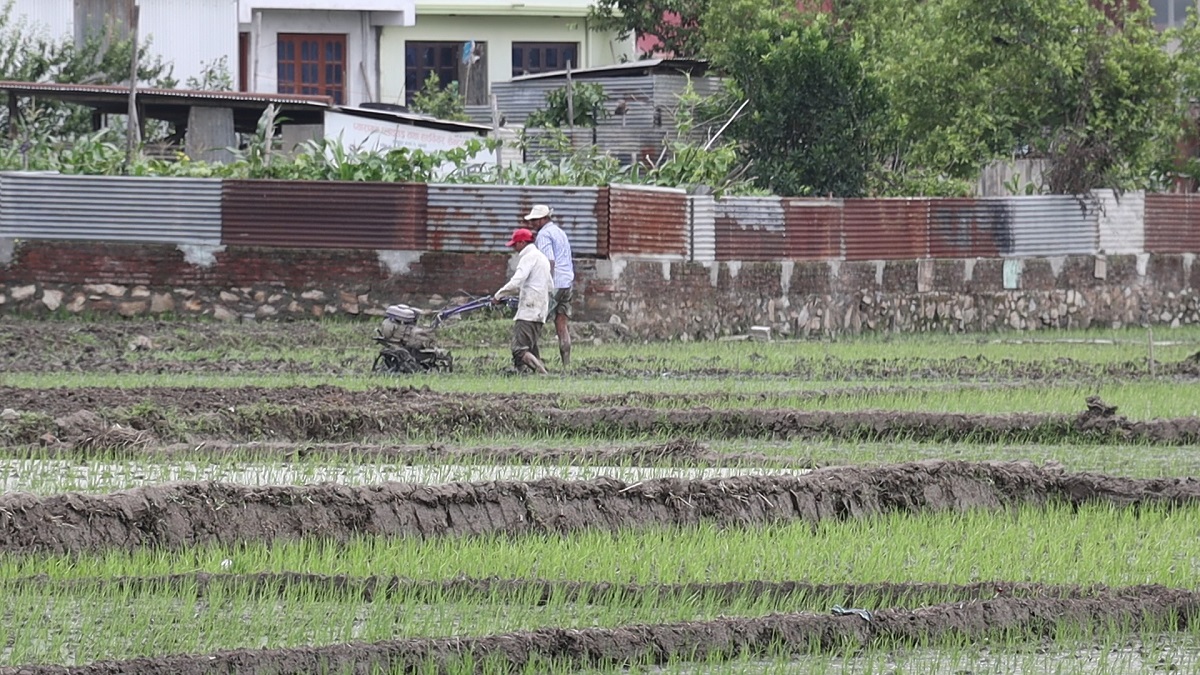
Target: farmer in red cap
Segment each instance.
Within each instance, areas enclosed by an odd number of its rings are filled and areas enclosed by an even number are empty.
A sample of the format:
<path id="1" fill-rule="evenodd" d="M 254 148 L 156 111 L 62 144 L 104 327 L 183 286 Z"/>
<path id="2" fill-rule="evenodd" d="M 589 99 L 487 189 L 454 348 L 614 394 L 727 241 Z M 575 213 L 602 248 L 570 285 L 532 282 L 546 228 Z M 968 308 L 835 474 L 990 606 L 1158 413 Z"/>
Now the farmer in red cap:
<path id="1" fill-rule="evenodd" d="M 535 237 L 530 229 L 520 228 L 514 231 L 507 245 L 518 252 L 516 270 L 509 281 L 493 295 L 493 303 L 500 303 L 504 297 L 519 296 L 519 302 L 514 323 L 511 347 L 514 366 L 519 370 L 526 368 L 543 374 L 547 372 L 539 354 L 538 341 L 547 316 L 552 280 L 550 264 L 546 256 L 533 244 Z"/>

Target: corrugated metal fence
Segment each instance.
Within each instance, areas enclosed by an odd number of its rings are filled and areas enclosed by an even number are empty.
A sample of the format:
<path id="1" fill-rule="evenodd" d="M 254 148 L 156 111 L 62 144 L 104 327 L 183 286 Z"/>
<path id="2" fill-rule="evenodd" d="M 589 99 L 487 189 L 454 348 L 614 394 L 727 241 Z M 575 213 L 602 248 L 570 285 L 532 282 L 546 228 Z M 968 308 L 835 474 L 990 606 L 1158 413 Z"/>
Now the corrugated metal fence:
<path id="1" fill-rule="evenodd" d="M 367 248 L 381 250 L 419 250 L 425 248 L 426 213 L 426 185 L 420 184 L 350 182 L 314 182 L 267 180 L 225 181 L 222 205 L 223 230 L 221 242 L 230 245 L 300 248 Z"/>
<path id="2" fill-rule="evenodd" d="M 0 238 L 76 240 L 181 244 L 503 253 L 509 235 L 535 203 L 550 205 L 579 257 L 640 257 L 657 260 L 746 261 L 841 259 L 854 261 L 941 258 L 1043 257 L 1091 254 L 1200 253 L 1200 195 L 1096 192 L 1087 196 L 1028 196 L 974 199 L 867 199 L 837 200 L 760 197 L 719 198 L 686 194 L 684 190 L 624 185 L 605 187 L 550 187 L 332 182 L 251 181 L 85 176 L 0 172 Z"/>
<path id="3" fill-rule="evenodd" d="M 734 197 L 714 201 L 715 259 L 753 261 L 788 260 L 811 260 L 841 257 L 842 220 L 844 204 L 841 200 L 801 199 L 770 197 Z"/>
<path id="4" fill-rule="evenodd" d="M 218 244 L 221 239 L 221 180 L 82 176 L 39 173 L 2 173 L 0 177 L 0 237 L 29 239 L 82 240 L 184 244 Z"/>
<path id="5" fill-rule="evenodd" d="M 1190 194 L 1145 194 L 1144 234 L 1146 250 L 1150 252 L 1169 253 L 1200 253 L 1200 195 Z"/>
<path id="6" fill-rule="evenodd" d="M 569 237 L 574 255 L 591 257 L 607 254 L 608 218 L 608 188 L 537 187 L 480 185 L 428 185 L 427 230 L 429 250 L 464 252 L 503 252 L 513 230 L 522 226 L 523 219 L 535 204 L 544 204 L 553 208 L 555 221 Z"/>
<path id="7" fill-rule="evenodd" d="M 609 253 L 613 255 L 646 255 L 669 260 L 686 260 L 689 254 L 690 230 L 688 197 L 684 190 L 621 185 L 614 185 L 609 188 Z"/>

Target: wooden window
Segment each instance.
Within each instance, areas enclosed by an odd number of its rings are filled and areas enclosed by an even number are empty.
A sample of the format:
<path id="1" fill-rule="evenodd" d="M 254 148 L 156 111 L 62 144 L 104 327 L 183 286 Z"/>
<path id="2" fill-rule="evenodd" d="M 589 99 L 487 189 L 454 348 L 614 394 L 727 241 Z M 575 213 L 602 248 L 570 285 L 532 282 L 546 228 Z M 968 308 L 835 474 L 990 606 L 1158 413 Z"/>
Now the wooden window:
<path id="1" fill-rule="evenodd" d="M 332 97 L 335 104 L 343 104 L 345 99 L 346 59 L 346 36 L 333 34 L 279 34 L 277 40 L 277 92 L 307 95 L 323 95 Z"/>
<path id="2" fill-rule="evenodd" d="M 1155 26 L 1161 29 L 1180 26 L 1185 22 L 1188 8 L 1197 6 L 1195 0 L 1151 0 L 1150 4 L 1154 12 L 1153 22 Z"/>
<path id="3" fill-rule="evenodd" d="M 459 68 L 462 58 L 463 42 L 428 42 L 406 41 L 405 46 L 405 89 L 407 102 L 411 103 L 413 95 L 423 89 L 425 81 L 432 72 L 439 77 L 440 88 L 446 88 L 451 83 L 459 80 Z"/>
<path id="4" fill-rule="evenodd" d="M 555 71 L 566 70 L 568 62 L 573 69 L 578 69 L 580 65 L 578 57 L 578 43 L 559 43 L 515 42 L 512 48 L 512 76 L 516 76 Z"/>

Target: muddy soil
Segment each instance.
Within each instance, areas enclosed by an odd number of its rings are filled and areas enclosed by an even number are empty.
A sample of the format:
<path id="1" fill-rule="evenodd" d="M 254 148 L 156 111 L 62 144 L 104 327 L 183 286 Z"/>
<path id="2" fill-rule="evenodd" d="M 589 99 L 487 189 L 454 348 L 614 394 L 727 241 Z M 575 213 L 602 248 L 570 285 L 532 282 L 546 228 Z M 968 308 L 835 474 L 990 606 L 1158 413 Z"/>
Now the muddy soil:
<path id="1" fill-rule="evenodd" d="M 648 596 L 670 601 L 685 598 L 702 598 L 729 602 L 746 597 L 837 603 L 846 606 L 874 608 L 906 605 L 935 596 L 957 601 L 993 599 L 999 597 L 1036 597 L 1069 598 L 1102 596 L 1121 590 L 1100 585 L 1086 586 L 1031 583 L 981 582 L 966 584 L 915 583 L 825 584 L 762 580 L 738 582 L 672 584 L 627 584 L 534 579 L 460 578 L 441 580 L 420 580 L 391 576 L 359 577 L 297 573 L 212 574 L 203 572 L 149 577 L 126 577 L 53 580 L 43 575 L 0 582 L 0 588 L 5 594 L 28 591 L 61 593 L 92 592 L 101 588 L 132 593 L 168 591 L 182 596 L 204 598 L 211 590 L 236 589 L 252 590 L 256 596 L 284 595 L 299 588 L 320 598 L 350 598 L 364 603 L 426 598 L 431 602 L 493 600 L 541 605 L 554 601 L 601 603 L 624 603 Z"/>
<path id="2" fill-rule="evenodd" d="M 728 409 L 608 406 L 562 407 L 551 397 L 450 395 L 409 388 L 384 391 L 354 392 L 331 386 L 275 390 L 267 388 L 91 389 L 0 389 L 0 401 L 17 413 L 46 413 L 0 418 L 0 443 L 12 446 L 43 446 L 87 450 L 121 451 L 180 442 L 196 443 L 213 440 L 265 440 L 326 443 L 451 436 L 462 433 L 608 436 L 631 435 L 661 435 L 716 439 L 756 438 L 775 439 L 815 438 L 874 441 L 882 440 L 1059 443 L 1064 441 L 1187 444 L 1200 443 L 1200 417 L 1133 421 L 1117 414 L 1116 408 L 1090 400 L 1079 415 L 1035 414 L 990 415 L 883 411 L 815 412 L 762 408 Z"/>
<path id="3" fill-rule="evenodd" d="M 138 321 L 128 322 L 96 322 L 7 320 L 0 324 L 0 372 L 168 374 L 297 374 L 351 375 L 367 373 L 377 351 L 370 338 L 375 328 L 374 320 L 361 322 L 361 348 L 346 344 L 345 330 L 335 333 L 319 322 L 307 322 L 233 325 L 197 322 Z M 1047 380 L 1111 378 L 1134 379 L 1149 376 L 1145 362 L 1095 364 L 1064 357 L 1048 363 L 963 357 L 952 358 L 843 360 L 801 355 L 784 374 L 805 379 L 844 380 L 897 378 L 941 380 L 982 379 Z M 685 365 L 656 358 L 579 358 L 573 376 L 672 377 L 779 377 L 761 372 L 752 365 L 765 357 L 753 352 L 746 355 L 746 366 L 701 360 Z M 459 358 L 456 363 L 463 372 L 501 372 L 506 365 L 502 337 L 495 340 L 496 355 Z M 1200 360 L 1188 359 L 1178 362 L 1157 364 L 1156 377 L 1200 378 Z M 297 349 L 321 349 L 328 355 L 318 364 L 293 357 Z M 573 332 L 583 339 L 594 333 L 611 333 L 610 327 L 574 323 Z M 451 330 L 439 341 L 447 348 L 463 347 Z M 221 356 L 195 357 L 211 350 L 221 350 Z"/>
<path id="4" fill-rule="evenodd" d="M 433 392 L 428 386 L 417 387 L 402 385 L 364 390 L 352 390 L 330 385 L 310 387 L 106 387 L 35 389 L 0 386 L 0 405 L 18 412 L 39 412 L 57 416 L 71 413 L 84 408 L 140 412 L 198 411 L 268 405 L 283 407 L 307 406 L 350 407 L 377 412 L 392 410 L 397 406 L 421 403 L 448 406 L 497 402 L 510 406 L 576 408 L 646 407 L 674 408 L 716 406 L 766 407 L 781 397 L 817 403 L 875 396 L 1026 388 L 1017 383 L 977 383 L 895 387 L 873 386 L 851 386 L 817 390 L 751 394 L 724 392 L 682 394 L 633 391 L 607 395 L 580 395 L 524 393 L 517 395 Z"/>
<path id="5" fill-rule="evenodd" d="M 629 484 L 616 480 L 450 483 L 436 486 L 389 483 L 365 488 L 326 484 L 298 487 L 246 487 L 221 483 L 175 483 L 96 496 L 73 493 L 43 497 L 22 493 L 0 494 L 0 552 L 70 553 L 148 547 L 175 549 L 210 543 L 261 542 L 314 538 L 344 542 L 358 536 L 427 537 L 571 532 L 586 529 L 614 530 L 654 526 L 687 526 L 706 522 L 726 526 L 754 526 L 771 522 L 841 520 L 891 512 L 911 513 L 1052 504 L 1185 505 L 1200 503 L 1200 481 L 1193 479 L 1137 479 L 1063 471 L 1024 463 L 970 463 L 939 460 L 870 468 L 848 467 L 821 469 L 802 476 L 746 476 L 709 480 L 658 479 Z"/>
<path id="6" fill-rule="evenodd" d="M 1142 630 L 1183 629 L 1200 614 L 1200 593 L 1159 587 L 1133 587 L 1091 597 L 1007 597 L 951 603 L 915 609 L 882 609 L 869 616 L 801 613 L 771 615 L 758 618 L 723 618 L 711 621 L 632 625 L 618 628 L 547 629 L 481 637 L 399 640 L 271 650 L 235 650 L 203 655 L 148 658 L 77 666 L 36 666 L 0 670 L 0 675 L 77 673 L 97 675 L 171 673 L 183 675 L 240 672 L 300 673 L 329 672 L 345 673 L 406 672 L 447 667 L 466 658 L 509 672 L 552 662 L 560 666 L 583 667 L 595 664 L 649 665 L 678 660 L 701 661 L 747 655 L 773 655 L 782 653 L 847 652 L 857 646 L 879 646 L 887 648 L 927 647 L 947 638 L 973 640 L 1010 630 L 1035 637 L 1051 636 L 1062 627 L 1122 625 L 1134 635 Z"/>

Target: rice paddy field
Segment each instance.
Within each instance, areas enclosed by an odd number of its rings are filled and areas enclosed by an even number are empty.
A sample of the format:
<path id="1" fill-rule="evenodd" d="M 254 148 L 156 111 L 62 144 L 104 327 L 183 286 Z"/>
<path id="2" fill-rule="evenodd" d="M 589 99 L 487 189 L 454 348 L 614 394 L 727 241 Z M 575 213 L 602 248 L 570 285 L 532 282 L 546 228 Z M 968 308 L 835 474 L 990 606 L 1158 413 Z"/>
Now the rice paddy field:
<path id="1" fill-rule="evenodd" d="M 1200 328 L 970 335 L 881 335 L 834 340 L 649 344 L 619 340 L 580 324 L 571 369 L 559 367 L 551 337 L 547 377 L 510 374 L 505 320 L 468 320 L 442 330 L 439 340 L 455 354 L 455 372 L 397 376 L 372 373 L 374 322 L 227 324 L 160 321 L 37 320 L 0 315 L 0 673 L 1130 673 L 1200 670 Z"/>

